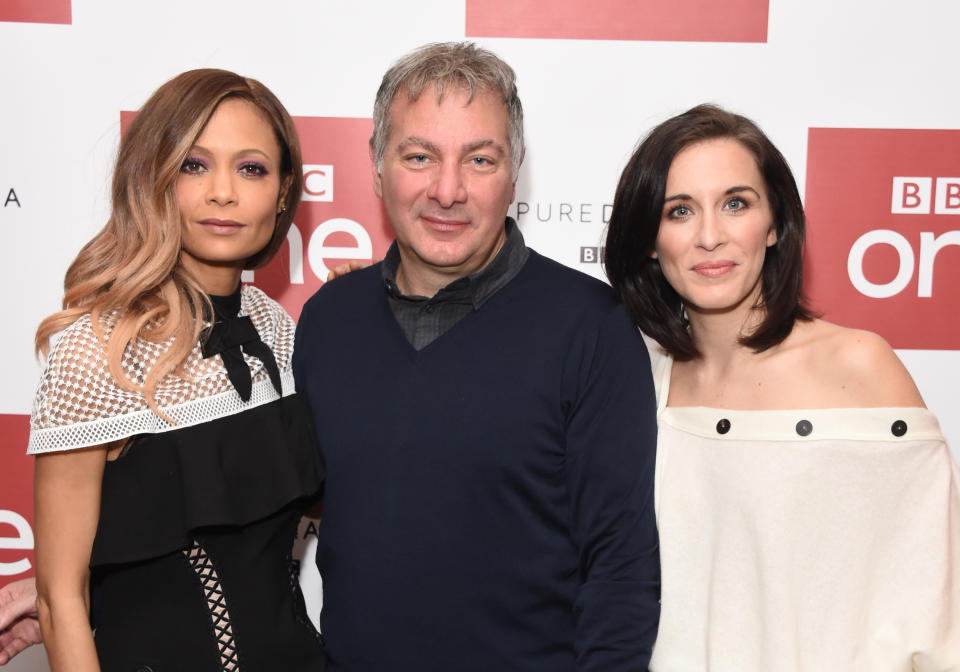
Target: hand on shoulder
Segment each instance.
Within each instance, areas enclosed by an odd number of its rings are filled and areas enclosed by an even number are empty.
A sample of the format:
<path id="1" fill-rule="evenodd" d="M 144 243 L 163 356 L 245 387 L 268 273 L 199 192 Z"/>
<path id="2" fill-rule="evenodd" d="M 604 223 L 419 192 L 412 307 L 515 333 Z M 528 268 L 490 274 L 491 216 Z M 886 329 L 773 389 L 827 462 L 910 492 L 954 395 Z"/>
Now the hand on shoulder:
<path id="1" fill-rule="evenodd" d="M 328 275 L 325 282 L 329 282 L 337 278 L 348 274 L 354 271 L 361 270 L 377 262 L 375 261 L 370 262 L 363 260 L 352 260 L 339 265 L 329 271 Z"/>
<path id="2" fill-rule="evenodd" d="M 818 357 L 829 373 L 830 377 L 836 381 L 851 407 L 926 407 L 912 378 L 892 348 L 881 336 L 868 331 L 846 328 L 817 319 L 811 326 L 814 347 L 818 350 Z"/>

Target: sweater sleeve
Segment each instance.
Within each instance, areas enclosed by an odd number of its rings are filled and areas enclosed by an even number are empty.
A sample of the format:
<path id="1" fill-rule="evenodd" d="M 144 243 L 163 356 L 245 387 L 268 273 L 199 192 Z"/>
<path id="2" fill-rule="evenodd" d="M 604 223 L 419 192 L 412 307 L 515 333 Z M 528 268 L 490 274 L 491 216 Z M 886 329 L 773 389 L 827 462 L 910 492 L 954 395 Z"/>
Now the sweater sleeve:
<path id="1" fill-rule="evenodd" d="M 575 603 L 577 672 L 597 671 L 610 672 L 647 670 L 659 619 L 659 550 L 654 508 L 654 476 L 656 441 L 655 398 L 648 355 L 641 336 L 620 305 L 610 310 L 595 333 L 586 337 L 580 361 L 575 366 L 576 392 L 566 420 L 566 474 L 571 506 L 571 532 L 579 554 L 580 585 Z"/>
<path id="2" fill-rule="evenodd" d="M 303 308 L 296 326 L 292 362 L 296 391 L 313 411 L 310 402 L 310 385 L 311 377 L 309 371 L 311 365 L 309 354 L 313 351 L 310 346 L 313 324 L 316 319 L 316 294 L 312 299 L 307 301 Z"/>

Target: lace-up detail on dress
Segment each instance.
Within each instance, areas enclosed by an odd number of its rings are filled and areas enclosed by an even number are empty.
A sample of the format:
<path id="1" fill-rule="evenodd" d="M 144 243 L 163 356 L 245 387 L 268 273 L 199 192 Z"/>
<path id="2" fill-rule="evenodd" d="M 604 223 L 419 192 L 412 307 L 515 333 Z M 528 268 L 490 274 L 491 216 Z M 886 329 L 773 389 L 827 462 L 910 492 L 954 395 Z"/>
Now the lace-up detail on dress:
<path id="1" fill-rule="evenodd" d="M 239 657 L 236 643 L 234 639 L 227 602 L 214 564 L 199 542 L 194 541 L 191 548 L 182 550 L 184 555 L 200 579 L 207 602 L 211 621 L 220 656 L 221 668 L 226 672 L 240 672 Z"/>
<path id="2" fill-rule="evenodd" d="M 253 388 L 251 399 L 245 403 L 235 391 L 220 358 L 203 359 L 199 343 L 189 355 L 182 374 L 170 374 L 161 381 L 154 396 L 158 406 L 174 420 L 174 424 L 169 423 L 150 410 L 143 395 L 120 388 L 109 373 L 104 344 L 99 341 L 87 314 L 66 329 L 50 353 L 33 406 L 28 453 L 41 453 L 103 444 L 137 434 L 163 432 L 229 415 L 275 400 L 278 396 L 261 361 L 255 357 L 244 356 L 252 374 Z M 293 392 L 291 361 L 295 324 L 281 307 L 256 288 L 245 286 L 242 291 L 241 314 L 250 317 L 263 341 L 274 353 L 280 370 L 284 396 Z M 147 371 L 170 343 L 153 343 L 139 338 L 124 354 L 121 365 L 125 376 L 142 385 Z M 109 339 L 109 325 L 105 325 L 105 339 Z"/>

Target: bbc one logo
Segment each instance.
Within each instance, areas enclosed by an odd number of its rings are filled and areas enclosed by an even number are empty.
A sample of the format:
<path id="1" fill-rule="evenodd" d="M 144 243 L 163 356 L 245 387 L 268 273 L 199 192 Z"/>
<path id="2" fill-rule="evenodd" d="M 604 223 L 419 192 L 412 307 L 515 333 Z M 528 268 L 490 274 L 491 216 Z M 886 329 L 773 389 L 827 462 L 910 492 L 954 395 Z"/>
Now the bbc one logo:
<path id="1" fill-rule="evenodd" d="M 325 279 L 331 270 L 331 260 L 341 261 L 354 260 L 372 261 L 374 257 L 372 237 L 365 227 L 353 219 L 345 217 L 333 217 L 325 220 L 313 229 L 306 252 L 306 260 L 314 278 L 321 281 Z M 302 202 L 315 202 L 334 203 L 334 169 L 333 165 L 307 164 L 304 168 L 304 181 Z M 304 284 L 302 261 L 304 257 L 303 231 L 304 225 L 295 221 L 288 236 L 290 259 L 290 283 Z M 344 245 L 332 245 L 327 242 L 338 236 L 346 239 Z M 303 217 L 297 217 L 302 221 L 307 218 L 302 206 Z"/>
<path id="2" fill-rule="evenodd" d="M 0 472 L 0 586 L 4 585 L 6 579 L 29 572 L 33 569 L 33 558 L 34 536 L 32 526 L 32 511 L 33 457 L 25 455 L 29 434 L 29 416 L 18 414 L 0 414 L 0 453 L 3 457 Z"/>
<path id="3" fill-rule="evenodd" d="M 303 169 L 303 186 L 302 201 L 334 202 L 334 165 L 304 164 Z"/>
<path id="4" fill-rule="evenodd" d="M 960 349 L 960 331 L 954 323 L 960 301 L 960 196 L 960 130 L 811 129 L 809 134 L 806 195 L 808 236 L 805 290 L 814 308 L 824 314 L 825 318 L 843 325 L 877 331 L 898 349 Z"/>
<path id="5" fill-rule="evenodd" d="M 325 281 L 330 270 L 343 263 L 354 260 L 373 261 L 383 258 L 393 238 L 381 204 L 373 190 L 367 144 L 373 128 L 371 119 L 304 117 L 296 117 L 295 121 L 300 139 L 305 163 L 301 202 L 285 242 L 273 260 L 264 268 L 245 272 L 244 280 L 258 286 L 280 302 L 295 319 L 299 317 L 303 304 Z"/>
<path id="6" fill-rule="evenodd" d="M 878 229 L 864 234 L 855 242 L 848 256 L 848 273 L 855 288 L 867 297 L 886 298 L 894 296 L 905 290 L 917 270 L 917 297 L 932 297 L 935 261 L 939 252 L 945 247 L 951 245 L 960 245 L 960 230 L 951 230 L 937 236 L 931 231 L 920 231 L 919 236 L 919 252 L 915 255 L 910 239 L 896 230 Z M 893 177 L 891 214 L 931 215 L 931 200 L 934 204 L 932 213 L 938 215 L 960 215 L 960 178 Z M 896 251 L 898 259 L 898 269 L 892 280 L 882 284 L 873 283 L 864 276 L 863 261 L 868 250 L 875 245 L 888 245 Z"/>
<path id="7" fill-rule="evenodd" d="M 16 511 L 0 509 L 0 551 L 18 551 L 15 558 L 8 560 L 0 558 L 0 577 L 7 576 L 12 576 L 24 573 L 31 569 L 31 563 L 25 552 L 34 549 L 34 537 L 29 521 Z M 4 526 L 9 526 L 11 532 L 2 531 Z"/>

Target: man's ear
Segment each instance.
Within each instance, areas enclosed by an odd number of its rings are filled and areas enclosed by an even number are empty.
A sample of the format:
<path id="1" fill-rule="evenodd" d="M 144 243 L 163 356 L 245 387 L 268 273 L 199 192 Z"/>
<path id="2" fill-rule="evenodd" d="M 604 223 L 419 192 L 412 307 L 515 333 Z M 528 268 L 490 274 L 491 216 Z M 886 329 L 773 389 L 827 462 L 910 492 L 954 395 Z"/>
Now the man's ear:
<path id="1" fill-rule="evenodd" d="M 382 190 L 381 175 L 377 165 L 375 151 L 372 141 L 371 141 L 368 146 L 373 182 L 374 190 L 378 197 L 382 198 Z"/>

